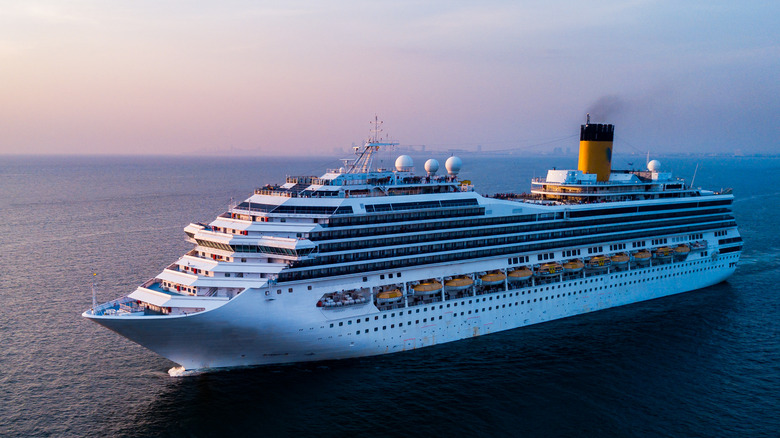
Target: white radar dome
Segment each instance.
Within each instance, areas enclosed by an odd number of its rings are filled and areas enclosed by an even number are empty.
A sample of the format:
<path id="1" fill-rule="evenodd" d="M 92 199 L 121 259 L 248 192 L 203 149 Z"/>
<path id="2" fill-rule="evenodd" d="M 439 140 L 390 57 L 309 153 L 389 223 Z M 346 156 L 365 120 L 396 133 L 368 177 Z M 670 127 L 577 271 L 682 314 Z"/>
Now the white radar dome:
<path id="1" fill-rule="evenodd" d="M 651 160 L 647 165 L 648 170 L 652 172 L 657 172 L 661 170 L 661 163 L 657 160 Z"/>
<path id="2" fill-rule="evenodd" d="M 462 161 L 459 157 L 453 156 L 446 160 L 445 165 L 446 171 L 447 169 L 448 174 L 453 175 L 457 175 L 461 169 L 462 165 Z"/>
<path id="3" fill-rule="evenodd" d="M 406 155 L 401 155 L 396 159 L 395 163 L 395 167 L 397 171 L 411 171 L 413 164 L 413 160 L 410 156 Z"/>
<path id="4" fill-rule="evenodd" d="M 424 167 L 426 172 L 430 175 L 435 175 L 439 168 L 439 162 L 435 159 L 430 159 L 425 162 L 425 163 Z"/>

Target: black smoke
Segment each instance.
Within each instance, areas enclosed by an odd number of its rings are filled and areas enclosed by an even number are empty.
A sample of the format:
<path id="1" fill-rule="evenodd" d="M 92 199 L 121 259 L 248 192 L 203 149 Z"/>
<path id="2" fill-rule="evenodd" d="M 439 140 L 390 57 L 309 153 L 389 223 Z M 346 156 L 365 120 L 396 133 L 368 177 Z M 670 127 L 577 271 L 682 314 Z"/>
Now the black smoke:
<path id="1" fill-rule="evenodd" d="M 625 100 L 616 95 L 606 95 L 601 97 L 588 107 L 587 112 L 590 116 L 591 123 L 611 123 L 625 111 L 627 110 L 628 104 Z"/>

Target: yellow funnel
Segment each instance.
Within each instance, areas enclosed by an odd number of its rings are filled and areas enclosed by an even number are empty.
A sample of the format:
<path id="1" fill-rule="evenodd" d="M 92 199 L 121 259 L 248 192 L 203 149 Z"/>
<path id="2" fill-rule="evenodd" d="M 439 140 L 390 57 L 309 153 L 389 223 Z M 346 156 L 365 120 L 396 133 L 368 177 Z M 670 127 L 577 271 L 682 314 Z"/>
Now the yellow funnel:
<path id="1" fill-rule="evenodd" d="M 609 180 L 611 169 L 611 162 L 614 132 L 614 125 L 608 124 L 587 124 L 581 126 L 580 144 L 579 151 L 578 169 L 585 173 L 593 174 L 597 174 L 597 181 L 605 182 Z"/>

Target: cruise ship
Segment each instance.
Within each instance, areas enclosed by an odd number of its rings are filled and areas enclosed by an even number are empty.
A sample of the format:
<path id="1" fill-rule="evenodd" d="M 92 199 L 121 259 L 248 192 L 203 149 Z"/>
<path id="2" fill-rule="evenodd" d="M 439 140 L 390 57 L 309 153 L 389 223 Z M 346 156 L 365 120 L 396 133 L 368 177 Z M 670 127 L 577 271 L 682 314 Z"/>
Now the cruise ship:
<path id="1" fill-rule="evenodd" d="M 85 310 L 83 316 L 189 369 L 200 369 L 342 359 L 408 351 L 703 288 L 723 281 L 735 271 L 743 246 L 731 208 L 733 193 L 698 189 L 662 170 L 659 161 L 649 161 L 646 170 L 614 170 L 611 165 L 614 125 L 589 123 L 581 127 L 577 170 L 548 170 L 546 177 L 533 179 L 530 193 L 483 196 L 458 176 L 463 161 L 453 155 L 446 160 L 443 173 L 435 159 L 426 160 L 423 174 L 415 174 L 411 157 L 399 156 L 393 170 L 373 167 L 376 152 L 396 145 L 373 135 L 364 145 L 355 147 L 356 157 L 320 176 L 291 176 L 281 185 L 265 185 L 209 223 L 190 223 L 183 230 L 194 248 L 126 296 Z"/>

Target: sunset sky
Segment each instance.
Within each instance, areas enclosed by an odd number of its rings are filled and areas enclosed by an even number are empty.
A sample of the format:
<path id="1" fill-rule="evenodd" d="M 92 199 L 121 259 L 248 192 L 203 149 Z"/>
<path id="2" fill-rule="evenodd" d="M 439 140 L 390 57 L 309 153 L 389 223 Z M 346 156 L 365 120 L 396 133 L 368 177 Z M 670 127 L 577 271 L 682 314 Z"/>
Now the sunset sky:
<path id="1" fill-rule="evenodd" d="M 548 147 L 576 147 L 578 128 L 590 111 L 594 121 L 615 123 L 617 139 L 641 151 L 780 153 L 780 1 L 494 1 L 217 1 L 24 1 L 0 0 L 0 154 L 327 154 L 365 139 L 375 113 L 384 121 L 385 132 L 401 144 L 443 148 L 497 150 Z"/>

